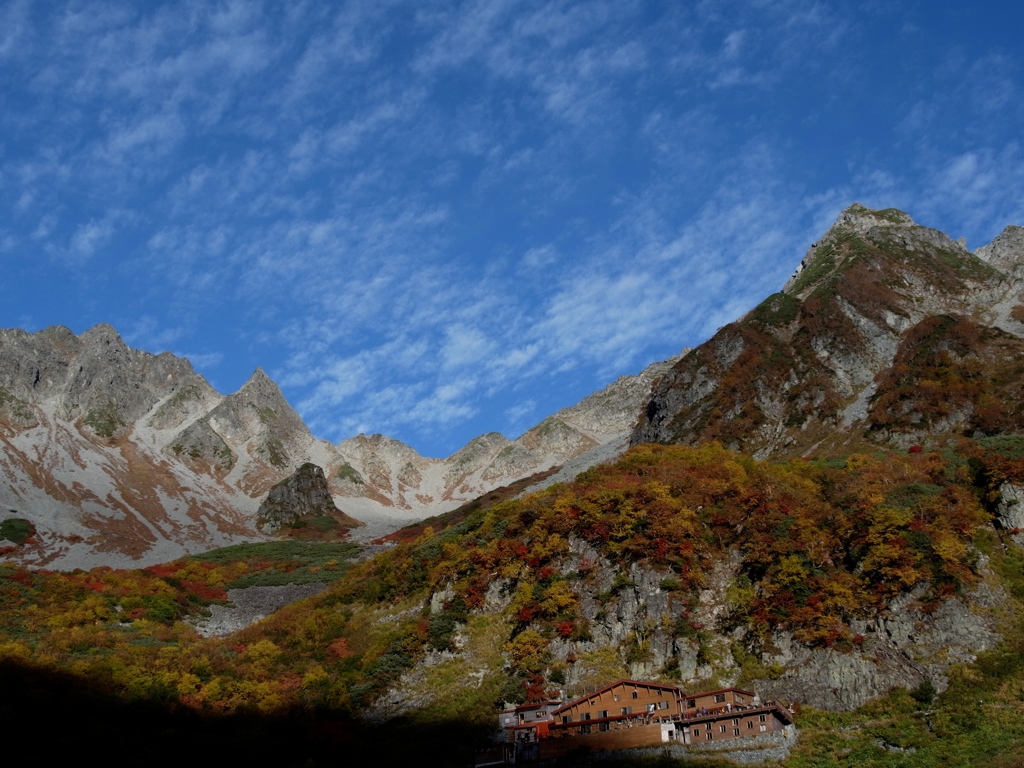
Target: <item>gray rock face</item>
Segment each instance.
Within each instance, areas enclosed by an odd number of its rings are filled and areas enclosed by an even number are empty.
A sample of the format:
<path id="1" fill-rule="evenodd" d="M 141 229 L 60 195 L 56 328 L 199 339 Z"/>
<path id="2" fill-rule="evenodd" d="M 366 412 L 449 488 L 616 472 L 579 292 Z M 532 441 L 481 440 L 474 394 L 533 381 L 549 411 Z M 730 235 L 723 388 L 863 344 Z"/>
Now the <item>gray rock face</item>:
<path id="1" fill-rule="evenodd" d="M 39 422 L 31 406 L 27 403 L 3 389 L 0 389 L 0 433 L 5 432 L 12 434 L 38 426 Z"/>
<path id="2" fill-rule="evenodd" d="M 978 249 L 975 253 L 980 259 L 1005 272 L 1014 272 L 1024 267 L 1024 227 L 1010 225 L 989 244 Z"/>
<path id="3" fill-rule="evenodd" d="M 287 402 L 276 384 L 259 367 L 238 392 L 226 397 L 201 419 L 229 445 L 248 445 L 250 453 L 278 469 L 287 469 L 303 458 L 313 439 L 303 421 Z"/>
<path id="4" fill-rule="evenodd" d="M 32 334 L 19 329 L 0 330 L 0 387 L 27 402 L 38 402 L 59 393 L 66 384 L 72 362 L 80 351 L 81 342 L 68 328 L 55 326 Z"/>
<path id="5" fill-rule="evenodd" d="M 159 405 L 148 419 L 148 425 L 153 428 L 159 430 L 175 429 L 191 419 L 203 413 L 216 405 L 221 398 L 203 379 L 195 383 L 184 386 Z"/>
<path id="6" fill-rule="evenodd" d="M 821 709 L 840 711 L 852 709 L 896 687 L 913 689 L 928 679 L 940 693 L 948 687 L 947 671 L 952 664 L 973 662 L 979 652 L 993 648 L 1000 639 L 994 628 L 994 620 L 989 610 L 1006 598 L 982 584 L 970 597 L 970 605 L 960 597 L 948 600 L 932 613 L 926 613 L 915 603 L 916 594 L 906 595 L 893 601 L 886 615 L 865 626 L 865 640 L 860 651 L 848 652 L 807 648 L 780 633 L 773 638 L 773 651 L 763 653 L 764 663 L 785 666 L 787 671 L 776 679 L 757 680 L 751 684 L 764 695 L 800 701 Z"/>
<path id="7" fill-rule="evenodd" d="M 303 518 L 341 514 L 334 503 L 324 472 L 320 467 L 311 463 L 304 463 L 292 475 L 278 483 L 269 490 L 257 513 L 257 526 L 266 533 L 274 532 L 284 527 L 289 527 Z"/>
<path id="8" fill-rule="evenodd" d="M 208 421 L 203 420 L 195 422 L 184 430 L 165 448 L 165 452 L 191 464 L 198 471 L 210 470 L 224 472 L 230 471 L 236 460 L 236 456 L 220 435 L 212 429 Z"/>
<path id="9" fill-rule="evenodd" d="M 0 387 L 28 403 L 38 403 L 51 399 L 56 399 L 58 416 L 67 420 L 81 419 L 96 433 L 109 436 L 144 416 L 160 400 L 185 387 L 210 387 L 193 370 L 189 361 L 166 353 L 155 355 L 129 348 L 111 326 L 101 323 L 77 337 L 67 328 L 53 327 L 32 335 L 19 330 L 0 330 Z"/>
<path id="10" fill-rule="evenodd" d="M 1011 538 L 1019 545 L 1024 546 L 1024 487 L 1005 482 L 999 489 L 1000 496 L 996 506 L 996 516 L 1001 526 L 1011 532 Z"/>

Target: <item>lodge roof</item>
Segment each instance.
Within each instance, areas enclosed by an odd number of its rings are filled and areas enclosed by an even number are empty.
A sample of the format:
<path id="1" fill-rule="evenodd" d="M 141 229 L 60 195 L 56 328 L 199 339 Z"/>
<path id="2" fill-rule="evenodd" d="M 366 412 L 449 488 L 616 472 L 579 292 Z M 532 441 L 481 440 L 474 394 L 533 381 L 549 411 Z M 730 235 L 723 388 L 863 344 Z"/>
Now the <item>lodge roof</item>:
<path id="1" fill-rule="evenodd" d="M 512 708 L 499 711 L 499 714 L 516 713 L 522 711 L 537 709 L 553 705 L 559 705 L 563 703 L 558 700 L 552 700 L 550 701 L 537 702 L 520 704 Z"/>
<path id="2" fill-rule="evenodd" d="M 756 692 L 744 689 L 733 687 L 729 687 L 706 691 L 702 691 L 684 694 L 686 698 L 694 698 L 732 691 L 753 697 L 757 695 Z"/>
<path id="3" fill-rule="evenodd" d="M 629 679 L 621 679 L 594 691 L 579 697 L 565 704 L 552 712 L 555 715 L 571 707 L 593 698 L 618 686 L 639 686 L 667 690 L 673 692 L 677 697 L 683 695 L 682 690 L 677 686 L 646 681 L 641 681 Z"/>

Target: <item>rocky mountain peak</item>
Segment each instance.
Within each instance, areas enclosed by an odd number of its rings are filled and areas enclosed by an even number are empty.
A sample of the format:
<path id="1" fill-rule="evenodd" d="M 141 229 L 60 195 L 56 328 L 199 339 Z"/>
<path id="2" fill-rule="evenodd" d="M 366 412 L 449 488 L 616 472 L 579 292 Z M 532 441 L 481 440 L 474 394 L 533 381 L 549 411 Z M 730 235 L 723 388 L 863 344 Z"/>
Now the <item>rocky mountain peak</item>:
<path id="1" fill-rule="evenodd" d="M 1024 266 L 1024 227 L 1014 225 L 1010 225 L 990 243 L 978 249 L 974 254 L 983 261 L 1003 271 L 1011 272 Z"/>
<path id="2" fill-rule="evenodd" d="M 880 209 L 871 209 L 859 203 L 855 202 L 845 209 L 839 216 L 829 231 L 838 228 L 852 229 L 865 232 L 877 227 L 904 227 L 917 226 L 909 214 L 894 208 Z"/>
<path id="3" fill-rule="evenodd" d="M 1000 404 L 1017 401 L 1018 376 L 1005 369 L 1024 344 L 1015 334 L 1023 300 L 1020 282 L 1008 281 L 998 267 L 1019 258 L 1022 234 L 1013 227 L 977 257 L 944 233 L 914 223 L 905 213 L 889 209 L 876 212 L 856 204 L 845 211 L 823 237 L 813 244 L 783 292 L 772 295 L 741 319 L 728 325 L 678 363 L 655 387 L 631 441 L 704 442 L 712 439 L 759 456 L 795 454 L 859 440 L 906 445 L 928 434 L 969 434 L 1016 428 L 1016 413 Z"/>
<path id="4" fill-rule="evenodd" d="M 288 403 L 277 384 L 271 380 L 261 368 L 257 368 L 247 381 L 235 392 L 225 398 L 222 404 L 224 411 L 251 410 L 258 414 L 264 422 L 285 417 L 292 421 L 301 420 Z"/>
<path id="5" fill-rule="evenodd" d="M 361 433 L 345 440 L 337 445 L 345 455 L 353 454 L 357 455 L 380 454 L 385 453 L 392 456 L 401 457 L 405 460 L 412 460 L 422 458 L 420 454 L 412 447 L 399 440 L 377 433 L 370 435 Z"/>
<path id="6" fill-rule="evenodd" d="M 262 367 L 257 368 L 235 394 L 235 396 L 244 397 L 253 401 L 260 401 L 275 402 L 284 400 L 284 396 L 277 385 L 266 373 Z"/>
<path id="7" fill-rule="evenodd" d="M 855 203 L 844 211 L 822 237 L 811 245 L 794 273 L 783 288 L 783 292 L 804 298 L 825 283 L 833 282 L 838 274 L 869 261 L 872 268 L 906 273 L 913 272 L 916 277 L 935 284 L 939 290 L 956 291 L 962 289 L 961 278 L 984 280 L 993 274 L 980 259 L 968 251 L 963 241 L 955 241 L 943 232 L 916 224 L 907 214 L 896 209 L 873 210 Z"/>
<path id="8" fill-rule="evenodd" d="M 80 334 L 79 339 L 86 344 L 98 344 L 126 346 L 122 338 L 113 326 L 107 323 L 99 323 Z"/>
<path id="9" fill-rule="evenodd" d="M 314 439 L 303 421 L 286 400 L 279 388 L 259 367 L 244 385 L 236 392 L 223 398 L 219 404 L 181 433 L 173 443 L 198 452 L 211 462 L 219 462 L 228 456 L 227 446 L 239 447 L 245 445 L 250 456 L 257 458 L 278 470 L 287 470 L 308 450 Z"/>
<path id="10" fill-rule="evenodd" d="M 475 461 L 485 456 L 493 455 L 506 446 L 510 444 L 510 440 L 499 432 L 491 432 L 475 437 L 464 446 L 446 459 L 450 463 L 460 464 Z"/>
<path id="11" fill-rule="evenodd" d="M 193 370 L 188 361 L 168 353 L 157 356 L 130 348 L 112 326 L 103 322 L 77 336 L 66 327 L 56 326 L 34 333 L 7 331 L 0 333 L 0 387 L 29 403 L 38 404 L 54 400 L 58 414 L 65 420 L 80 419 L 97 434 L 108 436 L 145 415 L 155 404 L 181 387 L 206 383 Z"/>

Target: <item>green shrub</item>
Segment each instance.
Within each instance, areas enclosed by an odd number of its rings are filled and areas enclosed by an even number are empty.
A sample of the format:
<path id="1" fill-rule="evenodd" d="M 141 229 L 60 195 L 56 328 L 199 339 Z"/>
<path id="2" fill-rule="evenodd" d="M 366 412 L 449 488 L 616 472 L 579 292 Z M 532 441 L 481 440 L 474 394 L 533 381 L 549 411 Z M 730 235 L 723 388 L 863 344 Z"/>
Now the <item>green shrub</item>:
<path id="1" fill-rule="evenodd" d="M 937 691 L 934 685 L 930 679 L 925 679 L 919 686 L 910 692 L 913 699 L 922 705 L 927 706 L 931 705 L 937 695 Z"/>
<path id="2" fill-rule="evenodd" d="M 10 541 L 18 545 L 22 545 L 31 537 L 35 535 L 36 530 L 33 524 L 26 519 L 20 518 L 9 518 L 0 522 L 0 540 L 5 540 Z"/>
<path id="3" fill-rule="evenodd" d="M 340 467 L 339 467 L 335 473 L 334 477 L 341 480 L 345 480 L 357 484 L 363 484 L 363 480 L 360 473 L 347 462 Z"/>
<path id="4" fill-rule="evenodd" d="M 114 403 L 109 402 L 102 406 L 89 410 L 84 418 L 84 423 L 92 429 L 98 436 L 110 438 L 124 423 Z"/>

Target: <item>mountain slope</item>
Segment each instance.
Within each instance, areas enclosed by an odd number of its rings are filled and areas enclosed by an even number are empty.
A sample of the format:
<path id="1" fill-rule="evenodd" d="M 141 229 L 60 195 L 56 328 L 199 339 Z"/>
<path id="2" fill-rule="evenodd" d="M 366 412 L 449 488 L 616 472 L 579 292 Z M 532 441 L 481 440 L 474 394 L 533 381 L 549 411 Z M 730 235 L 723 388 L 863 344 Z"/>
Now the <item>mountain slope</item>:
<path id="1" fill-rule="evenodd" d="M 372 523 L 362 535 L 371 539 L 407 523 L 450 510 L 491 490 L 556 466 L 614 440 L 619 453 L 654 377 L 668 366 L 656 363 L 636 377 L 623 377 L 598 394 L 550 418 L 512 442 L 498 433 L 480 436 L 447 459 L 425 458 L 401 442 L 379 435 L 354 437 L 336 446 L 315 438 L 261 368 L 236 393 L 221 396 L 182 358 L 130 349 L 111 326 L 99 325 L 78 336 L 59 326 L 32 334 L 17 330 L 0 331 L 0 519 L 23 518 L 35 524 L 37 536 L 10 554 L 28 565 L 69 568 L 99 565 L 127 566 L 164 561 L 188 553 L 267 536 L 257 526 L 259 504 L 270 489 L 307 462 L 323 469 L 342 521 L 346 514 Z"/>
<path id="2" fill-rule="evenodd" d="M 773 295 L 677 363 L 657 385 L 631 438 L 634 444 L 649 441 L 695 443 L 713 439 L 760 456 L 789 455 L 867 443 L 905 445 L 955 434 L 990 434 L 1024 428 L 1024 415 L 1012 407 L 1024 382 L 1024 369 L 1017 363 L 1024 333 L 1024 239 L 1015 226 L 974 255 L 942 233 L 915 224 L 906 214 L 893 210 L 873 211 L 856 204 L 847 209 L 819 242 L 814 243 L 783 291 Z"/>
<path id="3" fill-rule="evenodd" d="M 52 328 L 33 334 L 17 331 L 0 331 L 0 390 L 6 403 L 0 414 L 0 500 L 5 516 L 30 519 L 38 530 L 33 544 L 14 552 L 23 562 L 60 567 L 94 564 L 123 565 L 164 560 L 189 552 L 257 537 L 253 516 L 265 489 L 288 473 L 267 449 L 269 429 L 274 428 L 274 444 L 300 446 L 303 456 L 315 441 L 275 387 L 260 371 L 237 395 L 221 398 L 186 360 L 168 354 L 154 355 L 129 348 L 110 326 L 99 325 L 77 337 L 65 328 Z M 240 409 L 232 404 L 240 403 L 273 422 L 263 430 L 229 417 Z"/>

